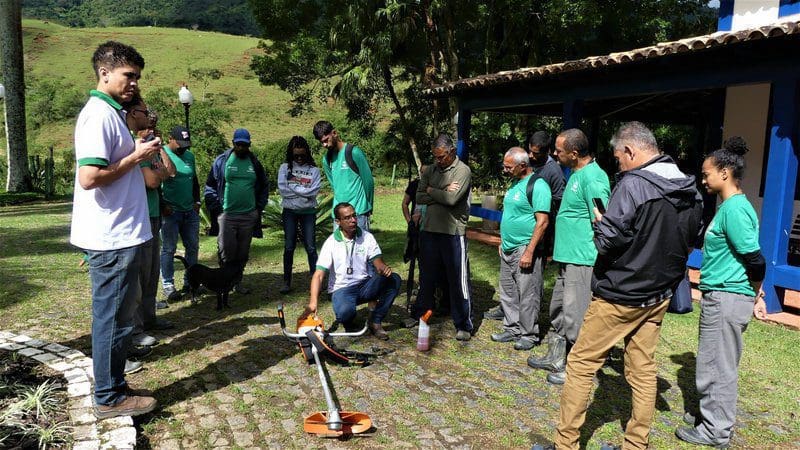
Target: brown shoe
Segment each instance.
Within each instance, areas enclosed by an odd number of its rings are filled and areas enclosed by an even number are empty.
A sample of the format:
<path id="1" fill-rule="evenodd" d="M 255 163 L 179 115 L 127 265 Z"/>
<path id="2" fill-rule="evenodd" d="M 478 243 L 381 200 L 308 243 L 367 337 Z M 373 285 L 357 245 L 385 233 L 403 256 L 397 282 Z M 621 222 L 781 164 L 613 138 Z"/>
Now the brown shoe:
<path id="1" fill-rule="evenodd" d="M 377 338 L 383 340 L 388 340 L 389 336 L 387 332 L 382 328 L 381 324 L 374 323 L 370 323 L 369 328 L 373 335 Z"/>
<path id="2" fill-rule="evenodd" d="M 141 396 L 128 396 L 122 401 L 113 406 L 107 405 L 97 405 L 94 409 L 95 416 L 99 419 L 104 419 L 119 416 L 135 416 L 145 414 L 150 412 L 156 407 L 157 403 L 153 397 Z"/>

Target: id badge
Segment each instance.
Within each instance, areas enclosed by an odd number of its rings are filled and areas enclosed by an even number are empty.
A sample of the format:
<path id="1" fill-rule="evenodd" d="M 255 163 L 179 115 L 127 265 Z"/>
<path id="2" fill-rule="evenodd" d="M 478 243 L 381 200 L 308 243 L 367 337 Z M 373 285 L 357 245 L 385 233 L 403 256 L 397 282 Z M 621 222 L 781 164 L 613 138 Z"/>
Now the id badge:
<path id="1" fill-rule="evenodd" d="M 346 274 L 348 275 L 352 275 L 353 273 L 353 269 L 352 267 L 348 267 L 346 270 Z"/>

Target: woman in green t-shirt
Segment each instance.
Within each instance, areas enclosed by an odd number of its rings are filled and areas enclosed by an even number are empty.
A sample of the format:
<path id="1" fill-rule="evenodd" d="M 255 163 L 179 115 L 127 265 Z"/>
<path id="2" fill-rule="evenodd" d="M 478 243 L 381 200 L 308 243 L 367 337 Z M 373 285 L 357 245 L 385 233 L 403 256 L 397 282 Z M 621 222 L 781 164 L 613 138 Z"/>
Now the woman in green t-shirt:
<path id="1" fill-rule="evenodd" d="M 684 420 L 695 427 L 682 427 L 676 430 L 677 437 L 691 443 L 722 448 L 729 444 L 735 419 L 738 383 L 738 368 L 743 346 L 742 336 L 753 314 L 760 318 L 764 314 L 763 293 L 760 288 L 765 272 L 765 262 L 760 250 L 758 239 L 758 219 L 755 211 L 740 188 L 744 170 L 744 154 L 749 150 L 741 138 L 735 137 L 726 141 L 723 148 L 712 152 L 705 160 L 702 167 L 703 184 L 709 193 L 718 195 L 722 201 L 705 234 L 699 288 L 702 293 L 698 349 L 696 363 L 696 385 L 699 396 L 699 414 L 686 413 Z"/>

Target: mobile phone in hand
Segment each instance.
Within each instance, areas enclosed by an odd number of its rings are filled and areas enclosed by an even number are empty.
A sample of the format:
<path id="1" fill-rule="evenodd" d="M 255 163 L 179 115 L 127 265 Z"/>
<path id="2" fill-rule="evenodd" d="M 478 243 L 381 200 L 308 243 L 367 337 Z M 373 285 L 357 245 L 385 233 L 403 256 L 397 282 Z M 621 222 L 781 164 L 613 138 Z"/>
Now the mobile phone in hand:
<path id="1" fill-rule="evenodd" d="M 599 198 L 592 198 L 595 207 L 600 213 L 601 214 L 605 214 L 606 211 L 601 199 Z"/>
<path id="2" fill-rule="evenodd" d="M 153 140 L 157 137 L 156 136 L 154 133 L 150 133 L 142 139 L 142 142 L 148 142 Z"/>

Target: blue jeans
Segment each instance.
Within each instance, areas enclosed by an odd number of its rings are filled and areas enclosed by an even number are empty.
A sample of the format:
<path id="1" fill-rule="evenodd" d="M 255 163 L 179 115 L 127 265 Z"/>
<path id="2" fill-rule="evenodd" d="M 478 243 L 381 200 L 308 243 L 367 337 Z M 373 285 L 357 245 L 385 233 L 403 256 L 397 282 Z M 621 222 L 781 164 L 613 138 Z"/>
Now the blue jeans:
<path id="1" fill-rule="evenodd" d="M 198 259 L 199 243 L 199 215 L 194 209 L 187 211 L 175 211 L 171 214 L 162 217 L 161 237 L 162 245 L 160 256 L 162 287 L 174 286 L 174 257 L 177 247 L 177 242 L 179 234 L 185 250 L 185 257 L 189 265 L 196 264 Z M 187 285 L 187 272 L 184 272 L 184 285 Z"/>
<path id="2" fill-rule="evenodd" d="M 282 219 L 285 238 L 284 244 L 283 263 L 284 273 L 283 278 L 284 282 L 287 286 L 291 284 L 293 265 L 293 256 L 297 241 L 297 229 L 298 221 L 302 229 L 303 242 L 308 258 L 309 271 L 313 273 L 317 259 L 317 253 L 315 241 L 315 232 L 316 214 L 312 213 L 304 214 L 299 214 L 289 209 L 284 209 L 282 213 Z"/>
<path id="3" fill-rule="evenodd" d="M 338 289 L 332 293 L 333 309 L 337 320 L 350 330 L 355 327 L 352 322 L 356 315 L 356 306 L 376 299 L 378 303 L 371 319 L 373 323 L 380 324 L 387 314 L 401 287 L 401 278 L 399 274 L 394 273 L 389 277 L 377 275 L 367 279 L 358 284 Z"/>
<path id="4" fill-rule="evenodd" d="M 113 405 L 125 398 L 122 392 L 127 386 L 124 375 L 125 360 L 130 343 L 138 297 L 141 293 L 139 278 L 141 254 L 141 245 L 124 249 L 104 251 L 87 251 L 90 278 L 92 287 L 92 354 L 95 383 L 95 400 L 97 405 Z"/>

